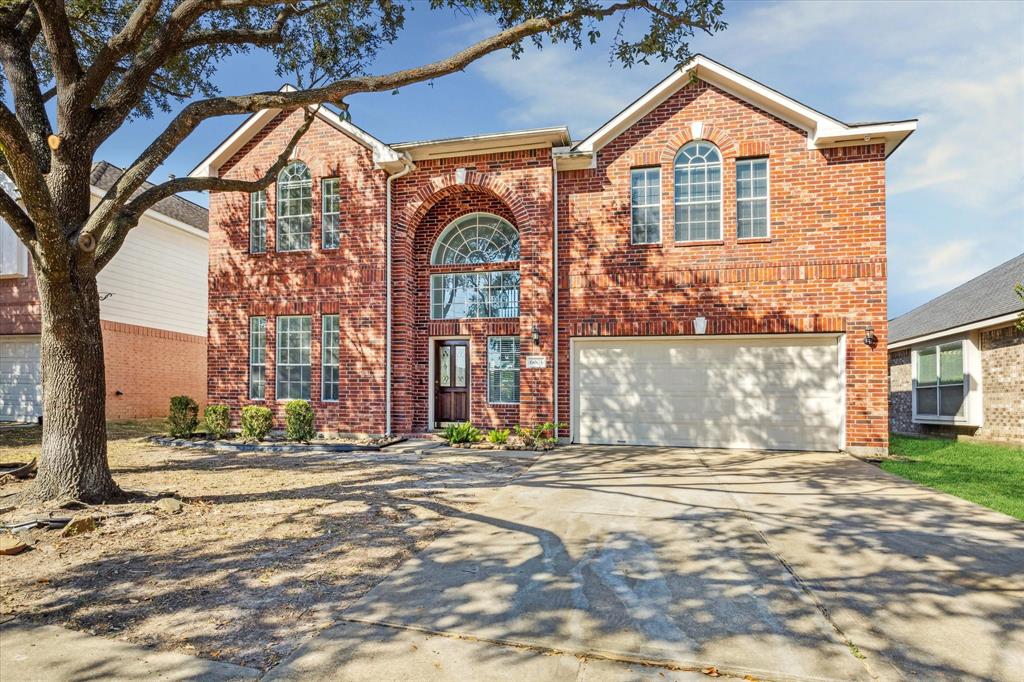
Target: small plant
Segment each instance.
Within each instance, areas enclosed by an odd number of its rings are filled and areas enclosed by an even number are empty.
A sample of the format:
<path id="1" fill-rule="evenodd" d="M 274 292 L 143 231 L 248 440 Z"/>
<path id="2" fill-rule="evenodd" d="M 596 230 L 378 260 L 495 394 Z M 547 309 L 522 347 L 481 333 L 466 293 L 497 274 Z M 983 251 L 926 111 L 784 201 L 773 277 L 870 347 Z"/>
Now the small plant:
<path id="1" fill-rule="evenodd" d="M 241 435 L 243 439 L 253 441 L 261 441 L 265 439 L 271 428 L 273 419 L 271 410 L 267 407 L 255 405 L 243 407 L 241 415 Z"/>
<path id="2" fill-rule="evenodd" d="M 494 429 L 489 432 L 486 437 L 487 441 L 493 444 L 499 445 L 503 445 L 507 443 L 511 433 L 509 429 Z"/>
<path id="3" fill-rule="evenodd" d="M 515 426 L 515 435 L 522 440 L 525 447 L 531 448 L 549 449 L 558 443 L 555 434 L 556 429 L 563 429 L 566 427 L 564 423 L 550 422 L 546 422 L 528 428 L 524 428 L 520 426 Z"/>
<path id="4" fill-rule="evenodd" d="M 198 424 L 198 406 L 195 400 L 187 396 L 173 396 L 170 400 L 170 409 L 168 420 L 170 435 L 176 438 L 186 438 L 191 436 Z"/>
<path id="5" fill-rule="evenodd" d="M 445 427 L 442 434 L 443 438 L 451 444 L 473 443 L 478 442 L 482 439 L 482 433 L 474 426 L 468 422 L 456 424 L 451 424 Z"/>
<path id="6" fill-rule="evenodd" d="M 289 440 L 304 442 L 309 442 L 315 438 L 314 417 L 310 402 L 303 400 L 292 400 L 287 403 L 285 408 L 286 422 L 286 435 Z"/>
<path id="7" fill-rule="evenodd" d="M 204 412 L 204 419 L 207 435 L 214 439 L 221 439 L 230 431 L 230 413 L 228 405 L 216 404 L 212 404 L 207 406 Z"/>

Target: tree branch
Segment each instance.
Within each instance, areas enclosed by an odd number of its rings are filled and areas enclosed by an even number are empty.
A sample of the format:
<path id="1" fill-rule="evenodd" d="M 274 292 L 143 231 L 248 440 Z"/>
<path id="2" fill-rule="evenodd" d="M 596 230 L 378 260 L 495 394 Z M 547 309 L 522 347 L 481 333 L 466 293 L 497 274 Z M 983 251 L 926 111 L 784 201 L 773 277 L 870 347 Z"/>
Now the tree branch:
<path id="1" fill-rule="evenodd" d="M 34 10 L 26 4 L 25 11 L 15 26 L 5 22 L 0 23 L 0 62 L 11 86 L 17 118 L 28 137 L 37 164 L 44 174 L 49 171 L 50 151 L 47 145 L 47 138 L 52 132 L 50 120 L 45 108 L 45 99 L 42 93 L 37 71 L 32 61 L 32 47 L 40 30 L 40 23 Z"/>
<path id="2" fill-rule="evenodd" d="M 58 85 L 61 89 L 66 88 L 70 90 L 82 73 L 82 69 L 78 59 L 76 45 L 72 36 L 64 2 L 60 0 L 33 0 L 39 18 L 43 34 Z"/>
<path id="3" fill-rule="evenodd" d="M 12 229 L 22 242 L 32 250 L 35 250 L 34 244 L 37 238 L 35 227 L 32 221 L 19 204 L 4 189 L 0 187 L 0 215 Z"/>
<path id="4" fill-rule="evenodd" d="M 110 38 L 100 50 L 86 73 L 82 83 L 82 96 L 84 100 L 91 103 L 108 78 L 114 71 L 120 59 L 137 48 L 160 9 L 164 0 L 141 0 L 120 32 Z"/>

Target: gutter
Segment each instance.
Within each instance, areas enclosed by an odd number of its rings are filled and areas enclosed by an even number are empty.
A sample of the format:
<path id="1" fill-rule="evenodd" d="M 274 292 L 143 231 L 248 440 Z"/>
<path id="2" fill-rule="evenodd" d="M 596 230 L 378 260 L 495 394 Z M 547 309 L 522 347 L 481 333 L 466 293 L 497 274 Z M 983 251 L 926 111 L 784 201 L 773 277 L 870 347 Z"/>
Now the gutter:
<path id="1" fill-rule="evenodd" d="M 402 161 L 404 168 L 400 171 L 387 177 L 386 182 L 386 308 L 386 400 L 385 435 L 392 436 L 392 240 L 392 182 L 410 173 L 415 167 L 408 155 L 403 155 Z"/>
<path id="2" fill-rule="evenodd" d="M 559 430 L 557 425 L 559 421 L 559 328 L 559 265 L 558 242 L 559 219 L 558 190 L 558 175 L 557 160 L 552 149 L 553 198 L 552 202 L 553 210 L 553 276 L 554 280 L 553 299 L 553 342 L 554 346 L 553 359 L 553 399 L 554 413 L 552 421 L 556 424 L 553 435 L 556 440 L 559 436 Z"/>

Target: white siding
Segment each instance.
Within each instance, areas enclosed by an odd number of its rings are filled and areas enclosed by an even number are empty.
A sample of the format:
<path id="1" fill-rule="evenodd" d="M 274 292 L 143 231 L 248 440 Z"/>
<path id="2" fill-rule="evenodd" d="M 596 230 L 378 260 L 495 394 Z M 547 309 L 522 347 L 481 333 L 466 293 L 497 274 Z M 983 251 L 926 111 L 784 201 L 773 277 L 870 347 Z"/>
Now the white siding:
<path id="1" fill-rule="evenodd" d="M 208 240 L 162 222 L 145 214 L 138 225 L 131 231 L 118 253 L 97 278 L 100 294 L 113 293 L 101 305 L 101 317 L 106 320 L 204 336 L 207 332 L 207 302 Z"/>
<path id="2" fill-rule="evenodd" d="M 28 253 L 27 249 L 14 232 L 12 228 L 2 219 L 0 219 L 0 278 L 7 278 L 12 277 L 19 278 L 28 277 Z"/>
<path id="3" fill-rule="evenodd" d="M 9 336 L 0 338 L 0 421 L 34 421 L 42 415 L 42 398 L 40 384 L 40 371 L 39 338 L 35 336 Z"/>

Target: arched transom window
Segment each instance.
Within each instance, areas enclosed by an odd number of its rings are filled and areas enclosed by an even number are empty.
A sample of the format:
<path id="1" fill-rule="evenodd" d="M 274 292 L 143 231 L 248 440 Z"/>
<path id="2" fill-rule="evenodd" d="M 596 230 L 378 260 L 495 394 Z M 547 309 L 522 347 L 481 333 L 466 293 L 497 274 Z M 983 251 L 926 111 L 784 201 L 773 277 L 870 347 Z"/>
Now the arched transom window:
<path id="1" fill-rule="evenodd" d="M 514 269 L 502 270 L 489 269 L 481 272 L 463 271 L 431 274 L 431 319 L 490 318 L 513 318 L 519 315 L 519 271 Z M 444 229 L 434 245 L 430 264 L 437 266 L 475 266 L 518 261 L 520 256 L 519 232 L 508 221 L 489 213 L 473 213 L 458 219 Z"/>
<path id="2" fill-rule="evenodd" d="M 519 260 L 519 235 L 517 230 L 507 221 L 495 215 L 484 213 L 473 213 L 451 223 L 440 235 L 433 250 L 431 263 L 435 265 L 480 264 Z"/>
<path id="3" fill-rule="evenodd" d="M 674 169 L 675 217 L 675 241 L 721 240 L 722 160 L 719 151 L 712 143 L 704 141 L 693 141 L 681 148 L 676 157 Z"/>
<path id="4" fill-rule="evenodd" d="M 276 217 L 276 250 L 281 251 L 309 250 L 311 246 L 312 222 L 312 178 L 309 168 L 302 161 L 293 161 L 283 168 L 278 175 Z"/>

